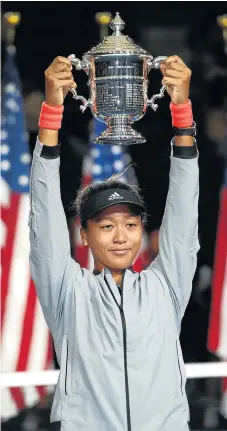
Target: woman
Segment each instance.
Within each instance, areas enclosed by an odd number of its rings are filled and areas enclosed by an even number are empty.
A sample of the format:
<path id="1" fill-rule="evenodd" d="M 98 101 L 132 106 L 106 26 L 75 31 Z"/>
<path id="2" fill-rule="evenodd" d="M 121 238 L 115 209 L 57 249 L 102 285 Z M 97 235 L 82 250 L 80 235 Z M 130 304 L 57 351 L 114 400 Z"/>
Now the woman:
<path id="1" fill-rule="evenodd" d="M 77 198 L 77 207 L 81 220 L 81 237 L 84 245 L 90 247 L 94 258 L 94 273 L 82 268 L 71 258 L 68 229 L 61 200 L 59 177 L 60 149 L 58 143 L 58 131 L 61 126 L 64 99 L 70 86 L 76 86 L 72 76 L 70 60 L 62 57 L 56 58 L 45 73 L 46 83 L 46 101 L 42 107 L 39 124 L 40 128 L 32 164 L 31 183 L 30 237 L 31 245 L 30 261 L 32 275 L 45 318 L 53 337 L 61 374 L 56 389 L 50 421 L 61 421 L 61 429 L 65 431 L 160 431 L 188 431 L 189 414 L 185 390 L 185 372 L 179 340 L 181 321 L 191 293 L 192 281 L 196 267 L 196 257 L 199 247 L 197 235 L 198 185 L 198 158 L 195 140 L 191 104 L 188 100 L 191 72 L 179 57 L 171 56 L 162 64 L 163 84 L 168 84 L 168 91 L 172 102 L 170 106 L 175 135 L 172 148 L 169 189 L 165 212 L 159 234 L 159 254 L 149 267 L 139 274 L 132 271 L 131 266 L 141 246 L 143 222 L 145 211 L 141 196 L 133 187 L 121 183 L 115 178 L 97 185 L 92 185 L 80 192 Z"/>

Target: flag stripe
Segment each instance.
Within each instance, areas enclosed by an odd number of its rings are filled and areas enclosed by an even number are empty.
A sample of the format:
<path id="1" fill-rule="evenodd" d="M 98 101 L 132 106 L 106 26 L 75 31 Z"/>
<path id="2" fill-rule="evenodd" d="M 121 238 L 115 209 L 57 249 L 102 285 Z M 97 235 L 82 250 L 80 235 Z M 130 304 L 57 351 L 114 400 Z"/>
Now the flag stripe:
<path id="1" fill-rule="evenodd" d="M 24 316 L 25 312 L 26 300 L 29 288 L 30 279 L 29 272 L 28 249 L 28 239 L 25 245 L 25 239 L 28 234 L 27 217 L 27 211 L 29 203 L 29 198 L 25 195 L 20 198 L 17 209 L 17 213 L 12 250 L 12 257 L 9 263 L 10 269 L 8 280 L 7 297 L 5 303 L 5 309 L 4 324 L 2 336 L 2 368 L 4 372 L 11 372 L 15 371 L 19 353 L 22 334 Z M 11 201 L 14 201 L 13 196 Z"/>
<path id="2" fill-rule="evenodd" d="M 2 421 L 4 421 L 16 415 L 18 411 L 17 405 L 16 404 L 9 389 L 10 388 L 1 388 L 1 417 Z"/>
<path id="3" fill-rule="evenodd" d="M 25 409 L 26 405 L 25 407 L 24 395 L 23 390 L 22 390 L 19 388 L 10 388 L 10 392 L 13 399 L 16 405 L 18 410 L 22 410 Z"/>
<path id="4" fill-rule="evenodd" d="M 29 354 L 31 339 L 33 324 L 34 320 L 34 316 L 36 297 L 34 287 L 32 282 L 30 279 L 30 283 L 28 291 L 27 301 L 24 318 L 23 320 L 22 335 L 21 339 L 20 350 L 16 367 L 16 371 L 22 371 L 27 369 L 27 363 Z M 16 402 L 19 409 L 25 408 L 24 395 L 23 389 L 18 388 L 14 388 L 12 394 Z M 22 402 L 23 399 L 23 404 Z"/>
<path id="5" fill-rule="evenodd" d="M 8 223 L 7 224 L 6 240 L 6 244 L 2 251 L 2 264 L 1 299 L 1 335 L 4 330 L 4 322 L 6 306 L 6 300 L 9 293 L 9 276 L 11 265 L 12 252 L 15 235 L 17 215 L 20 198 L 19 194 L 15 194 L 11 196 L 10 203 L 10 213 L 7 211 L 9 219 L 6 221 L 6 210 L 2 209 L 1 214 L 4 224 Z"/>
<path id="6" fill-rule="evenodd" d="M 8 303 L 7 314 L 7 329 L 4 334 L 5 338 L 8 337 L 9 343 L 14 333 L 16 335 L 15 326 L 18 328 L 18 338 L 14 340 L 15 344 L 14 351 L 14 357 L 5 357 L 12 369 L 16 371 L 21 371 L 27 369 L 24 365 L 20 364 L 21 360 L 21 356 L 25 356 L 27 346 L 24 340 L 25 332 L 23 331 L 31 326 L 25 326 L 26 318 L 26 312 L 27 314 L 29 305 L 26 301 L 26 298 L 29 298 L 30 290 L 29 264 L 28 259 L 29 251 L 28 230 L 28 226 L 27 222 L 28 218 L 29 199 L 28 195 L 21 195 L 17 211 L 16 229 L 14 233 L 14 240 L 12 254 L 13 263 L 11 266 L 11 270 L 9 282 L 10 289 L 9 294 L 10 306 Z M 19 388 L 15 388 L 10 391 L 12 396 L 19 410 L 25 408 L 24 395 L 23 391 Z M 20 294 L 23 305 L 21 301 L 22 308 L 18 310 L 18 301 Z M 15 316 L 20 318 L 15 321 Z"/>
<path id="7" fill-rule="evenodd" d="M 222 301 L 224 293 L 224 284 L 226 267 L 227 245 L 227 189 L 224 187 L 221 194 L 221 199 L 219 220 L 217 232 L 216 248 L 212 290 L 211 317 L 209 330 L 208 347 L 213 353 L 218 353 L 219 344 L 221 335 L 222 325 L 222 313 L 220 312 L 222 308 Z M 226 310 L 223 311 L 226 313 Z"/>
<path id="8" fill-rule="evenodd" d="M 222 358 L 226 358 L 227 356 L 227 259 L 226 257 L 225 276 L 223 284 L 223 289 L 221 305 L 220 316 L 221 316 L 220 321 L 220 331 L 219 344 L 217 352 L 219 357 Z"/>
<path id="9" fill-rule="evenodd" d="M 1 143 L 1 164 L 2 170 L 1 183 L 2 187 L 1 204 L 1 238 L 2 260 L 1 274 L 2 288 L 1 315 L 2 355 L 2 372 L 27 371 L 25 370 L 41 371 L 49 366 L 52 352 L 50 348 L 50 335 L 42 314 L 31 278 L 29 264 L 29 228 L 28 230 L 30 157 L 27 132 L 25 126 L 20 80 L 14 61 L 15 51 L 14 46 L 7 47 L 6 59 L 3 71 L 2 100 Z M 27 387 L 25 388 L 13 388 L 4 390 L 4 401 L 2 407 L 2 419 L 8 419 L 18 413 L 20 409 L 30 407 L 36 403 L 45 392 L 45 388 Z"/>

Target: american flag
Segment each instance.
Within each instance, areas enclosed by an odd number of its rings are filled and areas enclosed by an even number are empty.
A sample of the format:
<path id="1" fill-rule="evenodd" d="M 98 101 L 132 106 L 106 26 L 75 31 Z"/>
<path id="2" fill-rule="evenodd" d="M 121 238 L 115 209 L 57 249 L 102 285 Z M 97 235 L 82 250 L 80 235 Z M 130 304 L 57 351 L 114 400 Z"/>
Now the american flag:
<path id="1" fill-rule="evenodd" d="M 90 142 L 90 150 L 88 155 L 84 157 L 82 172 L 82 185 L 85 186 L 92 182 L 99 182 L 108 178 L 113 175 L 121 172 L 131 163 L 131 159 L 129 155 L 125 150 L 125 147 L 118 145 L 100 145 L 94 144 L 94 139 L 105 130 L 105 124 L 96 120 L 93 120 L 94 133 L 91 133 Z M 78 218 L 76 218 L 74 226 L 74 256 L 77 262 L 83 267 L 93 270 L 93 259 L 90 250 L 82 244 L 80 236 L 80 222 Z M 139 272 L 148 264 L 147 259 L 147 234 L 144 232 L 142 248 L 133 265 L 134 270 Z M 127 171 L 121 178 L 123 182 L 129 180 Z M 134 176 L 133 169 L 130 167 L 130 176 Z M 136 181 L 134 177 L 132 182 Z"/>
<path id="2" fill-rule="evenodd" d="M 215 257 L 212 286 L 212 297 L 209 328 L 208 335 L 208 349 L 222 360 L 227 361 L 227 163 L 226 165 L 224 176 L 224 182 L 221 190 L 220 199 L 220 208 L 217 232 Z M 223 394 L 221 411 L 223 415 L 227 420 L 227 378 L 224 378 L 222 383 L 223 387 Z"/>
<path id="3" fill-rule="evenodd" d="M 8 49 L 3 74 L 2 97 L 1 140 L 1 249 L 2 256 L 1 275 L 1 350 L 2 372 L 33 371 L 41 371 L 46 369 L 52 358 L 51 339 L 30 277 L 29 266 L 29 233 L 28 229 L 30 157 L 28 143 L 28 136 L 25 125 L 19 76 L 15 64 L 15 48 L 11 45 Z M 45 394 L 45 388 L 29 387 L 25 388 L 2 389 L 2 419 L 6 420 L 16 415 L 20 410 L 33 405 Z"/>

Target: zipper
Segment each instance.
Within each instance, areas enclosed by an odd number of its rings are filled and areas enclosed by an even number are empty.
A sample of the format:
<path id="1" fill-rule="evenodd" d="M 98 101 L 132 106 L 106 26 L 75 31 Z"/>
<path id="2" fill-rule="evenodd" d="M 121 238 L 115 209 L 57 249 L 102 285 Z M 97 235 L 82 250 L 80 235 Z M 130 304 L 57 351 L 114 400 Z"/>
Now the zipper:
<path id="1" fill-rule="evenodd" d="M 181 380 L 180 383 L 181 393 L 183 396 L 183 378 L 181 370 L 180 362 L 179 358 L 179 354 L 177 340 L 176 341 L 177 356 L 178 362 L 178 366 Z"/>
<path id="2" fill-rule="evenodd" d="M 123 304 L 121 304 L 120 308 L 119 306 L 120 311 L 122 324 L 123 332 L 123 340 L 124 356 L 124 360 L 125 380 L 125 384 L 126 402 L 127 422 L 127 427 L 128 431 L 131 431 L 131 422 L 130 411 L 129 392 L 128 376 L 127 363 L 127 345 L 126 322 L 123 308 Z M 122 291 L 122 295 L 123 297 L 123 293 Z"/>
<path id="3" fill-rule="evenodd" d="M 119 305 L 105 277 L 105 280 L 108 287 L 119 309 L 121 318 L 123 335 L 123 340 L 124 360 L 125 384 L 126 405 L 127 423 L 127 431 L 131 431 L 131 418 L 130 411 L 129 390 L 128 376 L 127 361 L 127 334 L 126 321 L 123 306 L 123 285 L 125 273 L 124 271 L 122 282 L 121 304 Z"/>

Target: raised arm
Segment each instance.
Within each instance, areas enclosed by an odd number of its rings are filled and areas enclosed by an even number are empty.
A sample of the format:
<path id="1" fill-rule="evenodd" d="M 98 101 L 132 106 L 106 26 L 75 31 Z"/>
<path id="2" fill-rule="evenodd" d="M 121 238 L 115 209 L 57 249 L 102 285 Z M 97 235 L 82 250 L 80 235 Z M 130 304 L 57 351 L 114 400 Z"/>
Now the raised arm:
<path id="1" fill-rule="evenodd" d="M 171 97 L 172 103 L 172 111 L 173 123 L 176 127 L 179 123 L 182 130 L 175 129 L 181 136 L 175 136 L 172 149 L 169 188 L 167 197 L 165 210 L 159 234 L 159 254 L 150 267 L 164 283 L 167 283 L 174 306 L 179 326 L 190 297 L 192 286 L 192 282 L 196 268 L 197 260 L 196 256 L 199 249 L 198 234 L 198 207 L 199 185 L 198 153 L 194 137 L 189 135 L 191 130 L 188 130 L 192 124 L 192 115 L 188 115 L 184 114 L 189 95 L 189 88 L 191 72 L 182 61 L 182 60 L 175 56 L 169 57 L 162 70 L 164 75 L 163 83 L 168 84 L 168 91 Z M 174 118 L 174 110 L 177 111 Z"/>
<path id="2" fill-rule="evenodd" d="M 59 171 L 60 161 L 60 148 L 58 144 L 58 129 L 61 122 L 60 118 L 63 111 L 63 102 L 69 85 L 74 85 L 71 74 L 70 63 L 67 59 L 60 57 L 55 60 L 45 73 L 46 81 L 46 104 L 50 109 L 52 113 L 57 113 L 55 118 L 52 114 L 46 117 L 44 122 L 40 117 L 42 128 L 40 128 L 38 138 L 34 152 L 31 171 L 30 190 L 30 215 L 29 219 L 30 233 L 30 263 L 31 273 L 46 321 L 53 335 L 58 330 L 67 291 L 69 292 L 72 287 L 72 281 L 81 268 L 71 259 L 69 236 L 66 219 L 61 199 Z"/>

